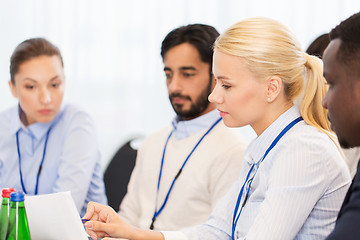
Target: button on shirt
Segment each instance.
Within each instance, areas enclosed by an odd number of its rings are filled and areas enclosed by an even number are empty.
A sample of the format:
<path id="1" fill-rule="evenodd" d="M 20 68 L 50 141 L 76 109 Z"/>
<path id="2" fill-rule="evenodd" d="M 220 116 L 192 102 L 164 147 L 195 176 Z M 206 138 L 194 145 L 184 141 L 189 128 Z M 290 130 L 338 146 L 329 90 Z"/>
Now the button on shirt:
<path id="1" fill-rule="evenodd" d="M 19 159 L 17 151 L 16 134 L 18 131 L 19 142 L 19 146 L 21 157 L 21 168 L 24 185 L 28 195 L 33 195 L 35 192 L 36 180 L 43 154 L 46 134 L 51 126 L 44 161 L 38 183 L 38 194 L 44 194 L 65 191 L 71 191 L 72 196 L 79 211 L 83 216 L 89 201 L 94 201 L 106 204 L 107 202 L 105 194 L 104 186 L 96 135 L 93 123 L 89 115 L 74 106 L 66 105 L 61 111 L 54 120 L 48 123 L 35 123 L 28 126 L 24 126 L 19 119 L 19 107 L 14 107 L 0 114 L 0 188 L 13 187 L 18 190 L 22 190 L 19 171 Z"/>
<path id="2" fill-rule="evenodd" d="M 236 200 L 250 168 L 255 163 L 254 169 L 250 176 L 258 169 L 251 186 L 248 199 L 238 220 L 235 233 L 235 239 L 277 239 L 324 239 L 333 229 L 338 212 L 350 183 L 349 171 L 336 145 L 327 135 L 302 121 L 298 123 L 286 133 L 269 153 L 262 163 L 259 163 L 266 150 L 282 129 L 292 121 L 300 116 L 298 106 L 294 106 L 283 114 L 249 145 L 246 151 L 240 176 L 226 196 L 218 204 L 205 224 L 186 229 L 181 232 L 163 232 L 165 239 L 189 239 L 193 240 L 200 239 L 231 239 L 232 222 Z M 241 202 L 244 201 L 245 194 L 243 194 Z"/>

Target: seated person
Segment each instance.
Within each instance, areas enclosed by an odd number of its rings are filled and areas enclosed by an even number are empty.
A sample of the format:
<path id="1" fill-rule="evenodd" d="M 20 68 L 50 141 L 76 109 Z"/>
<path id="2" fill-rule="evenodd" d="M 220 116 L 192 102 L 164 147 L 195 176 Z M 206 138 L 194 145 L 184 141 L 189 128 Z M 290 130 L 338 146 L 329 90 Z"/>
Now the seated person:
<path id="1" fill-rule="evenodd" d="M 26 40 L 18 45 L 11 56 L 9 85 L 13 96 L 19 99 L 19 104 L 1 113 L 0 118 L 0 188 L 14 188 L 30 195 L 45 194 L 66 191 L 70 191 L 79 212 L 83 215 L 90 200 L 107 204 L 96 134 L 93 121 L 87 113 L 75 106 L 62 104 L 63 100 L 65 81 L 62 56 L 58 48 L 44 38 L 34 38 Z"/>
<path id="2" fill-rule="evenodd" d="M 99 236 L 121 237 L 132 240 L 190 239 L 218 240 L 233 239 L 261 240 L 270 239 L 323 239 L 333 230 L 338 212 L 351 181 L 349 172 L 341 153 L 337 140 L 331 130 L 326 111 L 321 104 L 327 89 L 326 82 L 322 74 L 322 63 L 318 58 L 304 53 L 291 32 L 279 22 L 265 18 L 250 18 L 235 24 L 219 36 L 214 45 L 213 73 L 217 82 L 215 87 L 208 99 L 216 105 L 227 127 L 239 127 L 250 124 L 258 136 L 248 147 L 245 153 L 241 172 L 239 177 L 225 197 L 218 203 L 208 220 L 203 224 L 177 231 L 152 231 L 136 228 L 119 217 L 110 207 L 91 202 L 84 218 L 91 219 L 85 225 L 88 233 L 94 239 Z"/>
<path id="3" fill-rule="evenodd" d="M 328 33 L 324 33 L 315 39 L 309 46 L 306 51 L 309 55 L 313 55 L 318 57 L 322 59 L 324 52 L 328 45 L 330 41 L 330 37 Z M 345 159 L 346 162 L 350 171 L 350 174 L 352 178 L 354 177 L 360 157 L 360 147 L 356 147 L 352 148 L 342 148 L 342 152 L 344 153 Z"/>
<path id="4" fill-rule="evenodd" d="M 138 151 L 136 163 L 128 187 L 128 191 L 121 204 L 119 214 L 129 222 L 143 229 L 175 230 L 204 222 L 209 216 L 216 204 L 230 188 L 240 172 L 242 155 L 245 149 L 245 141 L 241 140 L 237 134 L 226 127 L 215 109 L 214 104 L 208 102 L 207 98 L 215 83 L 212 74 L 212 45 L 219 34 L 212 26 L 199 24 L 193 24 L 175 29 L 166 36 L 162 43 L 161 54 L 163 58 L 166 81 L 170 102 L 176 114 L 172 123 L 146 138 Z"/>

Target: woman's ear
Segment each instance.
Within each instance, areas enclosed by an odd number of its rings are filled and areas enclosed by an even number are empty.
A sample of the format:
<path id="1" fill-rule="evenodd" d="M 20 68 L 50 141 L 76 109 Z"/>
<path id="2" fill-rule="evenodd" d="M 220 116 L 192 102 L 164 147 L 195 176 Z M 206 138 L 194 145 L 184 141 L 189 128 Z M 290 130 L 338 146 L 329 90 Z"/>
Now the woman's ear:
<path id="1" fill-rule="evenodd" d="M 272 77 L 268 79 L 268 82 L 266 92 L 266 96 L 267 102 L 273 102 L 279 95 L 281 91 L 282 87 L 282 79 L 277 76 L 272 76 Z"/>
<path id="2" fill-rule="evenodd" d="M 15 88 L 15 85 L 11 82 L 13 81 L 9 80 L 8 83 L 10 89 L 13 96 L 13 97 L 18 98 Z"/>

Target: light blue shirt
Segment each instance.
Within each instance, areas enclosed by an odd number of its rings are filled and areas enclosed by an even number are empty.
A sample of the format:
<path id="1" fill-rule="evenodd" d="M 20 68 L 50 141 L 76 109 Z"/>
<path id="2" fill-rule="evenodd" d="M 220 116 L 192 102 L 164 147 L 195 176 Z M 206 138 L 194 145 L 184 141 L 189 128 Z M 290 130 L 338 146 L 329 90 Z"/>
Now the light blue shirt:
<path id="1" fill-rule="evenodd" d="M 104 185 L 96 134 L 93 121 L 88 114 L 74 106 L 70 105 L 65 105 L 55 119 L 48 123 L 35 123 L 25 127 L 21 122 L 19 116 L 19 106 L 14 107 L 0 114 L 0 188 L 13 187 L 21 191 L 22 189 L 19 171 L 19 159 L 17 150 L 16 133 L 18 132 L 21 157 L 21 168 L 24 185 L 28 194 L 33 195 L 35 191 L 36 180 L 44 150 L 44 144 L 47 131 L 51 127 L 48 139 L 45 156 L 38 184 L 38 194 L 45 194 L 64 191 L 70 191 L 81 216 L 86 212 L 87 204 L 90 201 L 95 201 L 100 203 L 107 204 Z"/>
<path id="2" fill-rule="evenodd" d="M 220 117 L 219 112 L 216 110 L 212 110 L 214 111 L 209 112 L 194 119 L 184 121 L 182 120 L 177 116 L 173 119 L 172 124 L 175 129 L 175 130 L 174 134 L 177 140 L 179 140 L 184 139 L 205 129 L 207 129 L 211 127 Z"/>
<path id="3" fill-rule="evenodd" d="M 259 240 L 268 239 L 323 239 L 332 231 L 339 210 L 350 183 L 349 171 L 337 147 L 327 135 L 302 121 L 298 123 L 286 133 L 269 153 L 260 165 L 260 161 L 267 149 L 282 129 L 292 121 L 300 116 L 298 108 L 294 106 L 283 114 L 259 136 L 250 144 L 246 151 L 239 179 L 228 193 L 218 204 L 205 224 L 186 229 L 181 232 L 163 232 L 165 239 L 189 239 L 193 240 L 202 239 L 210 240 L 214 239 L 231 239 L 232 221 L 237 198 L 241 188 L 252 165 L 256 164 L 251 176 L 257 171 L 252 183 L 247 201 L 236 226 L 235 239 Z M 245 194 L 243 194 L 240 206 L 244 200 Z"/>

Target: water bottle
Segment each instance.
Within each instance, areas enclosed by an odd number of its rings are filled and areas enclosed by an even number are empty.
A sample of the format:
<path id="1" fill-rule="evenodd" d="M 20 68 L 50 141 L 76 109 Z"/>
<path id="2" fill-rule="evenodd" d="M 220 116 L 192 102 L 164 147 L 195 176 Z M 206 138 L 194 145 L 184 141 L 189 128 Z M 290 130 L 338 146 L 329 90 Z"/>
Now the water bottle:
<path id="1" fill-rule="evenodd" d="M 25 199 L 24 193 L 20 192 L 12 192 L 10 195 L 10 214 L 8 230 L 7 235 L 7 240 L 31 240 L 30 235 L 29 229 L 27 221 L 26 213 L 24 205 L 24 197 Z"/>
<path id="2" fill-rule="evenodd" d="M 11 192 L 15 192 L 15 189 L 13 188 L 5 188 L 3 189 L 2 190 L 2 198 L 3 198 L 1 207 L 0 218 L 0 240 L 6 240 L 6 236 L 8 227 L 9 216 L 10 212 L 10 194 Z"/>

